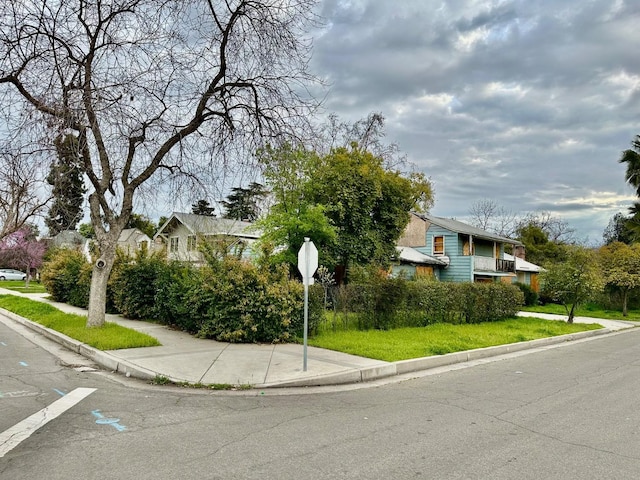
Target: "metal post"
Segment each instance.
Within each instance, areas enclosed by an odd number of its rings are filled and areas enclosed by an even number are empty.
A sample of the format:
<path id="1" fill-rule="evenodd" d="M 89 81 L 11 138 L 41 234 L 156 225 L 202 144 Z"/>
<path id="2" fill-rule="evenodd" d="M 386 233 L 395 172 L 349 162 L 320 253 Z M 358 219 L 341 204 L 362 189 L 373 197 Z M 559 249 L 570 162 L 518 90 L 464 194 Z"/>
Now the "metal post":
<path id="1" fill-rule="evenodd" d="M 308 325 L 308 302 L 309 280 L 309 244 L 310 240 L 309 236 L 304 238 L 305 244 L 305 265 L 303 278 L 304 292 L 304 322 L 303 345 L 303 371 L 307 372 L 307 347 Z"/>

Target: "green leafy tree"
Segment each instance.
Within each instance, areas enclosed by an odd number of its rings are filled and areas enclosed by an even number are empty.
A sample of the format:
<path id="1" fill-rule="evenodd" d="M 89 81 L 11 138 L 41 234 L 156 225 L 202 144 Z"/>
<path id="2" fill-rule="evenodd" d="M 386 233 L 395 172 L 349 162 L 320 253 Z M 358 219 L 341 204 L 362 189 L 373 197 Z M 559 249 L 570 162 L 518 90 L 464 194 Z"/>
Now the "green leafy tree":
<path id="1" fill-rule="evenodd" d="M 622 310 L 623 316 L 627 316 L 628 312 L 628 304 L 629 296 L 632 291 L 640 286 L 640 244 L 627 245 L 621 242 L 614 242 L 609 245 L 602 247 L 599 252 L 600 262 L 601 269 L 603 273 L 603 278 L 606 286 L 616 291 L 620 292 L 622 299 Z"/>
<path id="2" fill-rule="evenodd" d="M 304 149 L 286 145 L 278 149 L 270 148 L 261 152 L 260 159 L 265 168 L 265 177 L 275 202 L 268 215 L 261 223 L 267 241 L 287 249 L 286 257 L 294 263 L 306 235 L 314 241 L 320 253 L 320 264 L 343 268 L 350 265 L 387 264 L 395 252 L 396 242 L 409 220 L 410 211 L 420 205 L 429 205 L 432 200 L 431 182 L 422 175 L 404 176 L 400 172 L 383 167 L 383 159 L 354 145 L 348 148 L 336 148 L 323 157 Z"/>
<path id="3" fill-rule="evenodd" d="M 192 205 L 192 213 L 197 215 L 210 216 L 215 216 L 214 211 L 215 213 L 215 208 L 210 206 L 210 202 L 205 199 L 202 199 L 193 204 Z"/>
<path id="4" fill-rule="evenodd" d="M 150 220 L 146 215 L 140 214 L 132 213 L 125 227 L 126 228 L 134 228 L 140 230 L 148 236 L 152 238 L 155 233 L 156 227 L 155 223 Z"/>
<path id="5" fill-rule="evenodd" d="M 221 202 L 225 208 L 224 218 L 254 222 L 260 217 L 260 203 L 267 197 L 268 193 L 264 185 L 253 181 L 247 188 L 237 187 L 232 188 L 232 192 L 227 196 L 227 200 Z"/>
<path id="6" fill-rule="evenodd" d="M 284 262 L 293 267 L 297 264 L 297 252 L 303 243 L 305 237 L 310 237 L 318 249 L 320 264 L 333 265 L 335 261 L 328 255 L 336 238 L 336 230 L 325 213 L 325 207 L 312 202 L 308 191 L 311 186 L 311 172 L 317 160 L 317 155 L 302 148 L 296 148 L 288 143 L 279 148 L 267 147 L 259 152 L 258 157 L 264 169 L 264 177 L 273 197 L 274 203 L 269 212 L 258 224 L 263 232 L 260 242 L 264 251 L 275 250 L 279 252 L 271 257 L 273 263 Z"/>
<path id="7" fill-rule="evenodd" d="M 554 242 L 550 240 L 548 235 L 540 226 L 533 224 L 522 224 L 517 228 L 516 233 L 518 239 L 525 245 L 527 261 L 540 265 L 547 266 L 563 260 L 566 254 L 566 250 L 561 243 Z"/>
<path id="8" fill-rule="evenodd" d="M 568 323 L 573 323 L 576 309 L 602 290 L 603 284 L 595 252 L 584 247 L 575 245 L 562 247 L 566 250 L 566 260 L 549 266 L 548 270 L 542 274 L 543 293 L 565 307 L 568 315 Z"/>
<path id="9" fill-rule="evenodd" d="M 49 235 L 53 236 L 64 230 L 75 230 L 76 226 L 83 216 L 82 207 L 86 190 L 83 179 L 82 166 L 82 159 L 80 155 L 78 137 L 69 134 L 57 137 L 54 142 L 57 155 L 57 160 L 51 164 L 50 170 L 46 180 L 52 187 L 53 202 L 45 219 L 45 223 L 49 230 Z"/>
<path id="10" fill-rule="evenodd" d="M 370 263 L 385 265 L 395 253 L 396 242 L 402 233 L 410 218 L 410 212 L 423 197 L 431 198 L 430 182 L 423 178 L 419 181 L 403 176 L 400 172 L 384 168 L 382 159 L 355 145 L 348 148 L 338 148 L 322 158 L 317 158 L 317 165 L 311 172 L 308 194 L 313 204 L 324 205 L 326 215 L 337 230 L 337 237 L 333 251 L 333 256 L 339 265 L 347 267 L 351 264 L 365 265 Z"/>

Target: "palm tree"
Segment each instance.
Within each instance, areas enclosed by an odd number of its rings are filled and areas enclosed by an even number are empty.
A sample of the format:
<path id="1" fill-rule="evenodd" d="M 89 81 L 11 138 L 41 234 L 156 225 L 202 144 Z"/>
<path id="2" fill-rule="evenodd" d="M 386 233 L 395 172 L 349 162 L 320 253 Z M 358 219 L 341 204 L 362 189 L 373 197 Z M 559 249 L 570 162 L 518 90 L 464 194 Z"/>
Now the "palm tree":
<path id="1" fill-rule="evenodd" d="M 627 167 L 625 177 L 626 181 L 635 188 L 638 196 L 640 197 L 640 135 L 636 135 L 635 139 L 632 142 L 632 149 L 625 150 L 620 158 L 619 163 L 626 163 Z"/>

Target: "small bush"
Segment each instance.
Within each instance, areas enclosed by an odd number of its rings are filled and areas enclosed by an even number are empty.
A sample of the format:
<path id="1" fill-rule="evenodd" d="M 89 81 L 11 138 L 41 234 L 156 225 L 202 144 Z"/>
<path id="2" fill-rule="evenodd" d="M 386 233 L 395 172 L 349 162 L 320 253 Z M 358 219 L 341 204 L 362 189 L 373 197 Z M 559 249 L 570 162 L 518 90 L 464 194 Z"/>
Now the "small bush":
<path id="1" fill-rule="evenodd" d="M 533 290 L 530 286 L 520 282 L 514 283 L 514 285 L 518 287 L 522 292 L 524 296 L 524 306 L 533 306 L 538 305 L 539 298 L 538 293 Z"/>

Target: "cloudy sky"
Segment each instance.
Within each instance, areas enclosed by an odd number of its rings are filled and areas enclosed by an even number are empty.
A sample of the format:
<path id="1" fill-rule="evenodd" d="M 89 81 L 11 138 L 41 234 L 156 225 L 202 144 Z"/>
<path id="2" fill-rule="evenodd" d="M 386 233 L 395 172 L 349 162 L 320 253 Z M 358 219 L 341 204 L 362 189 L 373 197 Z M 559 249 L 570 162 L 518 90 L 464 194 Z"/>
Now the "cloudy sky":
<path id="1" fill-rule="evenodd" d="M 624 183 L 624 166 L 616 162 L 636 134 L 640 134 L 640 0 L 323 0 L 320 13 L 326 23 L 315 39 L 312 68 L 331 84 L 324 108 L 345 120 L 356 121 L 371 112 L 381 112 L 387 120 L 387 141 L 397 143 L 412 163 L 432 178 L 437 198 L 432 214 L 464 220 L 472 203 L 487 198 L 516 213 L 545 210 L 570 222 L 579 239 L 598 244 L 611 215 L 626 210 L 633 199 L 633 190 Z"/>

